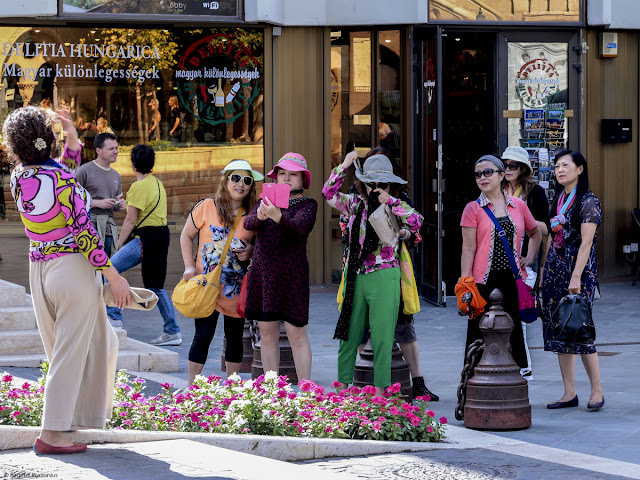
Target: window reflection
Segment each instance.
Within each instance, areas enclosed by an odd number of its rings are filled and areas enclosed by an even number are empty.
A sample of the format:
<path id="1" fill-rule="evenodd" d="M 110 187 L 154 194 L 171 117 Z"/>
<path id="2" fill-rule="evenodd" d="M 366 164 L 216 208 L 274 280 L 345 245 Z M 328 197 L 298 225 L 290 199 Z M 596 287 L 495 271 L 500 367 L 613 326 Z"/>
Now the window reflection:
<path id="1" fill-rule="evenodd" d="M 379 145 L 389 150 L 391 156 L 399 161 L 400 157 L 400 111 L 401 103 L 400 80 L 400 33 L 397 29 L 393 31 L 380 31 L 379 36 L 379 61 L 378 65 L 379 71 L 378 93 L 379 109 L 378 135 Z"/>
<path id="2" fill-rule="evenodd" d="M 332 167 L 337 166 L 348 152 L 356 150 L 362 158 L 372 147 L 372 76 L 371 61 L 372 55 L 371 32 L 354 32 L 334 30 L 331 34 L 331 153 Z M 332 283 L 339 283 L 342 272 L 342 256 L 345 249 L 337 211 L 333 210 L 330 223 L 331 235 L 331 269 Z M 354 177 L 350 170 L 341 190 L 345 193 L 353 183 Z"/>
<path id="3" fill-rule="evenodd" d="M 435 21 L 441 20 L 446 21 L 484 21 L 525 22 L 580 22 L 580 8 L 581 0 L 532 0 L 524 1 L 486 0 L 482 2 L 474 2 L 466 0 L 429 0 L 429 19 Z"/>
<path id="4" fill-rule="evenodd" d="M 244 158 L 257 170 L 263 171 L 263 31 L 259 29 L 220 28 L 216 29 L 188 29 L 58 28 L 0 27 L 0 66 L 2 73 L 0 88 L 0 122 L 15 108 L 32 104 L 54 109 L 62 105 L 68 105 L 83 145 L 83 162 L 95 158 L 93 140 L 99 132 L 113 132 L 118 138 L 122 157 L 114 165 L 122 176 L 132 175 L 128 158 L 131 147 L 140 142 L 150 143 L 158 153 L 154 173 L 170 175 L 184 190 L 168 190 L 171 213 L 182 215 L 200 198 L 210 196 L 221 168 L 233 158 Z M 183 184 L 188 176 L 190 185 Z"/>

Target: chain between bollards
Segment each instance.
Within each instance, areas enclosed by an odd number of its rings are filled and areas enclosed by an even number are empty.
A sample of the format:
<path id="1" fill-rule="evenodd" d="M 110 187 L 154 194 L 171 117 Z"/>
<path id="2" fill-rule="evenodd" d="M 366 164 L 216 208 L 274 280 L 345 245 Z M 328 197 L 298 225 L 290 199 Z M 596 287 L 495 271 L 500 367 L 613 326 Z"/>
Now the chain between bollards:
<path id="1" fill-rule="evenodd" d="M 480 359 L 484 350 L 484 343 L 482 339 L 479 339 L 471 343 L 465 357 L 465 363 L 461 375 L 461 381 L 458 387 L 457 392 L 458 401 L 455 412 L 455 418 L 461 422 L 464 418 L 464 408 L 466 401 L 467 382 L 473 375 L 473 371 Z"/>

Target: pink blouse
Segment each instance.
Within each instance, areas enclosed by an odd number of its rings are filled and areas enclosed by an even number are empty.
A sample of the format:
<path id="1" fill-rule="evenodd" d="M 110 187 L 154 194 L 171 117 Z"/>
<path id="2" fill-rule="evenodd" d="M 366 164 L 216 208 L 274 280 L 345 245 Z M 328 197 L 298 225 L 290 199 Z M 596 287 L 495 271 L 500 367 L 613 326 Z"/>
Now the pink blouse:
<path id="1" fill-rule="evenodd" d="M 490 272 L 495 243 L 500 241 L 495 232 L 495 226 L 483 208 L 486 204 L 495 212 L 493 206 L 483 192 L 477 201 L 468 202 L 463 212 L 460 225 L 464 227 L 476 228 L 476 250 L 472 270 L 474 279 L 478 283 L 486 283 Z M 514 223 L 516 228 L 516 233 L 512 247 L 513 252 L 517 252 L 516 261 L 521 252 L 522 239 L 525 232 L 536 227 L 537 223 L 525 202 L 518 198 L 505 195 L 507 206 L 507 214 Z M 522 278 L 527 279 L 526 271 L 521 269 Z"/>

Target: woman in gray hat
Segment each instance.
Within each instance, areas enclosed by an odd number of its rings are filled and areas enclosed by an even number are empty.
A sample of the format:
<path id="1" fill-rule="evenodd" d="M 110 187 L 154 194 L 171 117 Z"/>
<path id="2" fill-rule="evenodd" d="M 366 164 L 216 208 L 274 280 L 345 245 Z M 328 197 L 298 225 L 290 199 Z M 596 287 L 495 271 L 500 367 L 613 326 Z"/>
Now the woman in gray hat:
<path id="1" fill-rule="evenodd" d="M 526 203 L 515 197 L 508 196 L 501 187 L 505 174 L 504 164 L 500 159 L 492 155 L 484 155 L 476 162 L 474 176 L 481 193 L 478 199 L 467 204 L 462 214 L 461 223 L 463 242 L 461 261 L 461 277 L 471 277 L 478 286 L 479 293 L 487 300 L 490 292 L 497 287 L 503 294 L 503 307 L 517 325 L 520 320 L 517 287 L 507 252 L 496 231 L 496 226 L 483 207 L 488 207 L 505 233 L 514 258 L 517 262 L 523 279 L 528 278 L 524 269 L 532 264 L 537 254 L 541 238 L 540 230 Z M 510 340 L 514 359 L 520 368 L 526 368 L 527 362 L 522 328 L 513 328 Z M 483 338 L 478 327 L 479 317 L 469 320 L 467 334 L 467 346 L 477 339 Z M 525 232 L 530 238 L 529 251 L 526 257 L 520 255 L 523 236 Z"/>
<path id="2" fill-rule="evenodd" d="M 505 177 L 502 184 L 507 194 L 525 201 L 535 220 L 543 236 L 543 243 L 548 234 L 548 216 L 549 204 L 543 188 L 537 184 L 533 177 L 533 171 L 527 150 L 518 146 L 510 146 L 505 149 L 501 158 L 505 166 Z M 527 272 L 527 284 L 533 288 L 535 287 L 539 269 L 539 254 L 531 266 L 526 268 Z M 526 339 L 526 324 L 522 322 L 523 332 L 528 365 L 521 370 L 521 375 L 528 380 L 532 380 L 531 362 Z M 526 257 L 528 253 L 528 237 L 524 237 L 521 255 Z"/>
<path id="3" fill-rule="evenodd" d="M 342 389 L 352 382 L 358 346 L 363 337 L 365 326 L 369 324 L 372 347 L 374 352 L 374 384 L 379 395 L 391 384 L 391 355 L 400 299 L 400 282 L 399 253 L 401 240 L 408 239 L 411 234 L 418 236 L 424 218 L 405 202 L 393 195 L 407 181 L 394 174 L 392 164 L 386 156 L 380 154 L 369 157 L 362 168 L 356 168 L 356 194 L 343 194 L 339 190 L 344 181 L 346 172 L 357 158 L 357 153 L 351 152 L 345 158 L 344 162 L 333 170 L 323 189 L 323 195 L 327 198 L 329 205 L 348 216 L 349 244 L 349 258 L 346 265 L 344 299 L 334 338 L 340 339 L 338 358 L 338 381 Z M 369 220 L 371 216 L 380 206 L 386 204 L 399 222 L 399 228 L 390 244 L 383 244 Z"/>

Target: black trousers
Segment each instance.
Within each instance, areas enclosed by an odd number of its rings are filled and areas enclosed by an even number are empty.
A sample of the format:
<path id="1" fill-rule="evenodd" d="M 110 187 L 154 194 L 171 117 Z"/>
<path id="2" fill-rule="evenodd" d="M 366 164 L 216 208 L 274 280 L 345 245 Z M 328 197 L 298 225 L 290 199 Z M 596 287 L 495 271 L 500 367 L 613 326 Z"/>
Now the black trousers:
<path id="1" fill-rule="evenodd" d="M 219 315 L 219 311 L 214 311 L 210 316 L 205 318 L 195 319 L 195 332 L 189 354 L 189 361 L 201 364 L 205 364 L 208 356 L 208 351 L 214 336 Z M 241 363 L 243 356 L 243 341 L 244 319 L 224 315 L 224 330 L 226 339 L 225 360 L 232 363 Z"/>
<path id="2" fill-rule="evenodd" d="M 527 361 L 523 334 L 519 312 L 518 292 L 512 270 L 504 271 L 494 271 L 492 270 L 489 275 L 486 284 L 477 284 L 480 295 L 486 300 L 488 304 L 486 308 L 489 309 L 489 297 L 494 288 L 500 290 L 503 296 L 503 301 L 502 305 L 504 309 L 511 317 L 514 323 L 514 327 L 511 333 L 510 340 L 512 351 L 512 355 L 517 365 L 521 368 L 527 367 Z M 468 324 L 465 354 L 469 346 L 473 341 L 483 338 L 482 333 L 479 329 L 480 316 L 469 320 Z"/>

